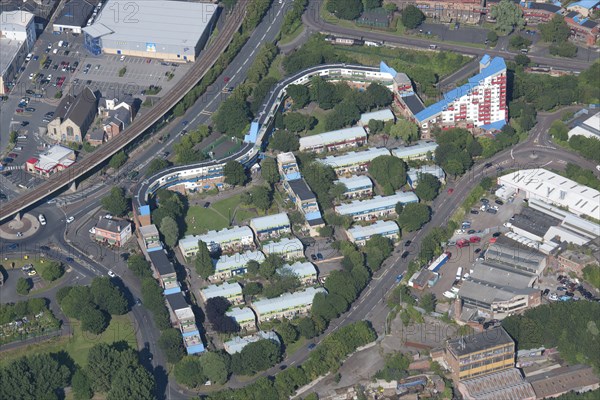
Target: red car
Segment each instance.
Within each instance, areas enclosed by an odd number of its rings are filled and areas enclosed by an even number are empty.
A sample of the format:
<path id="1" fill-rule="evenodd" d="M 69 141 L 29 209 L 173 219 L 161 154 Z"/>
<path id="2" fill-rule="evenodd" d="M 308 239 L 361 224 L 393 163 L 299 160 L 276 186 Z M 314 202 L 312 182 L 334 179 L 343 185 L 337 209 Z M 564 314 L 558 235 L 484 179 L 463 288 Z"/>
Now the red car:
<path id="1" fill-rule="evenodd" d="M 481 238 L 477 236 L 473 236 L 469 238 L 469 241 L 472 243 L 479 243 L 481 240 Z"/>
<path id="2" fill-rule="evenodd" d="M 454 190 L 453 188 L 449 188 L 447 192 L 448 194 L 452 194 Z"/>
<path id="3" fill-rule="evenodd" d="M 8 156 L 9 157 L 14 159 L 18 157 L 18 154 L 16 153 L 9 153 Z"/>
<path id="4" fill-rule="evenodd" d="M 25 111 L 21 108 L 17 108 L 15 111 L 17 112 L 15 113 L 22 113 Z"/>

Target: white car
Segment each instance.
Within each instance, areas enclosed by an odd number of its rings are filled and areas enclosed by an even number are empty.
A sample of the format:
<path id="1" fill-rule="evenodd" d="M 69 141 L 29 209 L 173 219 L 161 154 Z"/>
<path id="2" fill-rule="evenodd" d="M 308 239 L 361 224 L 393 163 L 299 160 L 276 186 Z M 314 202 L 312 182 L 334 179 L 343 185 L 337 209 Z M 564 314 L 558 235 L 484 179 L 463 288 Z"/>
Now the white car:
<path id="1" fill-rule="evenodd" d="M 93 227 L 89 229 L 89 233 L 91 234 L 95 234 L 96 230 L 96 229 L 97 228 Z"/>
<path id="2" fill-rule="evenodd" d="M 600 170 L 600 165 L 597 165 L 596 168 L 599 172 Z"/>
<path id="3" fill-rule="evenodd" d="M 114 217 L 110 214 L 106 214 L 104 217 L 105 219 L 109 219 L 109 220 L 113 218 Z"/>
<path id="4" fill-rule="evenodd" d="M 116 277 L 116 274 L 111 270 L 109 270 L 108 273 L 109 277 L 114 278 Z"/>
<path id="5" fill-rule="evenodd" d="M 66 221 L 67 223 L 71 223 L 73 222 L 75 218 L 72 216 L 70 217 L 68 217 Z"/>
<path id="6" fill-rule="evenodd" d="M 552 301 L 557 301 L 558 299 L 558 297 L 555 293 L 551 293 L 548 297 L 548 299 Z"/>
<path id="7" fill-rule="evenodd" d="M 41 225 L 46 225 L 46 220 L 44 215 L 43 214 L 39 214 L 38 217 L 38 219 Z"/>

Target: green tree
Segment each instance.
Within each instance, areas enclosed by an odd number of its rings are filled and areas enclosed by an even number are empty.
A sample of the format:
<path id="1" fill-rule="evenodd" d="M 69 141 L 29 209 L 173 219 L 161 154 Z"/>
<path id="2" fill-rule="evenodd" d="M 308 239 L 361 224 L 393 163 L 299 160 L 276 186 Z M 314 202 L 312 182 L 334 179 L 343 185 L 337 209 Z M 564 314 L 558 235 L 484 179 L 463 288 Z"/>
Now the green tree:
<path id="1" fill-rule="evenodd" d="M 430 220 L 431 210 L 426 204 L 420 203 L 410 203 L 406 204 L 402 213 L 398 218 L 398 223 L 403 230 L 410 232 L 418 230 L 426 223 Z"/>
<path id="2" fill-rule="evenodd" d="M 368 123 L 368 127 L 370 135 L 371 134 L 377 134 L 383 131 L 384 129 L 384 122 L 379 120 L 374 119 L 370 119 Z"/>
<path id="3" fill-rule="evenodd" d="M 514 60 L 517 65 L 523 66 L 527 66 L 529 65 L 531 60 L 530 59 L 529 57 L 523 54 L 517 54 Z"/>
<path id="4" fill-rule="evenodd" d="M 258 274 L 260 266 L 259 262 L 255 260 L 249 260 L 246 264 L 247 272 L 254 275 Z"/>
<path id="5" fill-rule="evenodd" d="M 144 368 L 138 364 L 137 365 L 129 366 L 122 368 L 116 373 L 109 392 L 108 391 L 107 400 L 137 399 L 136 400 L 155 400 L 154 390 L 155 384 L 153 376 Z"/>
<path id="6" fill-rule="evenodd" d="M 289 321 L 285 320 L 275 328 L 276 331 L 283 340 L 284 345 L 288 345 L 296 341 L 298 337 L 298 332 L 295 326 L 290 323 Z"/>
<path id="7" fill-rule="evenodd" d="M 422 200 L 426 201 L 430 201 L 436 198 L 439 192 L 441 185 L 440 181 L 434 175 L 427 173 L 423 173 L 418 175 L 418 184 L 415 190 L 415 194 Z"/>
<path id="8" fill-rule="evenodd" d="M 262 292 L 262 284 L 258 282 L 249 282 L 243 286 L 243 295 L 245 296 L 252 297 L 258 295 Z"/>
<path id="9" fill-rule="evenodd" d="M 435 295 L 431 293 L 426 293 L 421 297 L 420 306 L 427 312 L 431 312 L 435 311 L 435 307 L 436 303 Z"/>
<path id="10" fill-rule="evenodd" d="M 174 374 L 176 381 L 180 384 L 192 389 L 196 388 L 204 384 L 208 380 L 204 374 L 200 357 L 194 356 L 184 356 L 174 367 Z"/>
<path id="11" fill-rule="evenodd" d="M 368 10 L 381 7 L 382 3 L 382 0 L 363 0 L 364 6 L 365 9 Z"/>
<path id="12" fill-rule="evenodd" d="M 186 110 L 185 105 L 184 106 L 183 102 L 180 102 L 178 103 L 177 103 L 173 110 L 173 115 L 176 117 L 180 117 L 184 115 Z"/>
<path id="13" fill-rule="evenodd" d="M 360 111 L 353 100 L 349 99 L 345 99 L 334 106 L 333 112 L 327 115 L 325 123 L 326 130 L 334 130 L 342 128 L 346 126 L 355 124 L 360 118 Z"/>
<path id="14" fill-rule="evenodd" d="M 243 165 L 237 161 L 233 160 L 229 160 L 225 165 L 223 170 L 225 177 L 225 183 L 235 186 L 243 186 L 247 181 L 247 177 L 245 169 Z"/>
<path id="15" fill-rule="evenodd" d="M 213 121 L 215 125 L 215 129 L 220 132 L 225 133 L 230 136 L 241 137 L 246 133 L 245 131 L 251 119 L 251 113 L 247 103 L 242 99 L 232 96 L 223 102 L 213 117 Z"/>
<path id="16" fill-rule="evenodd" d="M 540 33 L 543 41 L 551 43 L 561 43 L 565 42 L 568 38 L 570 34 L 570 29 L 565 21 L 564 16 L 557 14 L 548 22 L 546 23 L 539 24 Z"/>
<path id="17" fill-rule="evenodd" d="M 277 165 L 277 163 L 274 158 L 267 157 L 260 164 L 261 168 L 261 172 L 262 176 L 268 184 L 272 186 L 280 180 L 280 177 Z"/>
<path id="18" fill-rule="evenodd" d="M 200 357 L 202 369 L 207 379 L 214 383 L 221 385 L 226 382 L 231 371 L 230 362 L 230 358 L 228 354 L 223 352 L 208 352 Z"/>
<path id="19" fill-rule="evenodd" d="M 272 202 L 272 198 L 273 192 L 268 188 L 264 186 L 256 186 L 252 188 L 251 193 L 252 203 L 258 208 L 264 211 L 268 210 L 271 206 Z"/>
<path id="20" fill-rule="evenodd" d="M 88 400 L 93 396 L 93 392 L 88 378 L 85 372 L 81 368 L 77 368 L 73 376 L 71 381 L 71 385 L 73 392 L 75 400 Z"/>
<path id="21" fill-rule="evenodd" d="M 196 271 L 203 279 L 206 279 L 213 274 L 214 274 L 215 270 L 212 260 L 210 256 L 210 252 L 205 242 L 200 240 L 198 243 L 198 251 L 195 258 L 194 262 Z"/>
<path id="22" fill-rule="evenodd" d="M 266 370 L 279 362 L 281 358 L 281 349 L 279 343 L 271 340 L 259 340 L 259 341 L 246 345 L 240 353 L 236 353 L 232 356 L 231 365 L 232 371 L 237 374 L 246 375 L 252 375 L 258 372 Z"/>
<path id="23" fill-rule="evenodd" d="M 291 132 L 297 133 L 311 129 L 316 123 L 316 119 L 312 116 L 299 113 L 295 112 L 285 113 L 283 118 L 285 129 Z"/>
<path id="24" fill-rule="evenodd" d="M 171 328 L 163 331 L 158 341 L 158 346 L 163 350 L 168 362 L 175 364 L 183 358 L 185 354 L 181 332 L 175 328 Z"/>
<path id="25" fill-rule="evenodd" d="M 122 150 L 112 156 L 110 160 L 108 165 L 110 168 L 117 169 L 124 165 L 128 158 L 127 154 Z"/>
<path id="26" fill-rule="evenodd" d="M 50 261 L 41 272 L 41 277 L 45 280 L 50 282 L 55 280 L 61 277 L 64 273 L 64 268 L 61 262 Z"/>
<path id="27" fill-rule="evenodd" d="M 259 274 L 263 277 L 267 279 L 273 277 L 277 269 L 281 268 L 284 264 L 284 260 L 280 256 L 276 254 L 268 254 L 260 265 Z"/>
<path id="28" fill-rule="evenodd" d="M 397 190 L 405 184 L 407 176 L 405 162 L 398 158 L 393 156 L 387 156 L 380 156 L 373 159 L 369 167 L 369 174 L 376 180 L 378 184 L 384 187 L 387 185 L 391 186 L 392 190 L 393 191 Z"/>
<path id="29" fill-rule="evenodd" d="M 28 278 L 19 277 L 17 280 L 16 285 L 16 292 L 21 295 L 27 295 L 33 286 L 32 280 Z"/>
<path id="30" fill-rule="evenodd" d="M 569 129 L 565 123 L 559 120 L 555 120 L 551 125 L 551 126 L 549 130 L 549 134 L 556 139 L 563 141 L 568 141 L 568 133 Z"/>
<path id="31" fill-rule="evenodd" d="M 487 177 L 482 178 L 480 182 L 480 186 L 485 190 L 489 190 L 492 188 L 493 184 L 493 182 L 491 178 L 486 176 Z"/>
<path id="32" fill-rule="evenodd" d="M 414 122 L 404 119 L 399 119 L 395 124 L 391 126 L 389 132 L 391 137 L 398 138 L 402 138 L 405 142 L 409 144 L 419 139 L 418 126 Z"/>
<path id="33" fill-rule="evenodd" d="M 380 235 L 374 235 L 366 242 L 365 247 L 365 251 L 367 263 L 370 269 L 374 272 L 379 270 L 385 259 L 389 257 L 393 250 L 393 245 L 390 239 L 387 238 Z"/>
<path id="34" fill-rule="evenodd" d="M 104 209 L 110 213 L 118 216 L 122 216 L 128 213 L 130 205 L 128 200 L 125 196 L 123 189 L 118 186 L 113 187 L 108 195 L 102 198 L 101 203 Z"/>
<path id="35" fill-rule="evenodd" d="M 528 48 L 532 43 L 532 41 L 520 35 L 514 35 L 510 38 L 509 43 L 509 47 L 513 49 L 514 50 L 518 50 Z"/>
<path id="36" fill-rule="evenodd" d="M 401 21 L 404 26 L 409 29 L 414 29 L 420 25 L 425 19 L 425 16 L 422 11 L 417 8 L 412 4 L 405 7 L 401 12 Z"/>
<path id="37" fill-rule="evenodd" d="M 509 0 L 501 0 L 498 4 L 491 9 L 491 17 L 496 20 L 496 30 L 503 34 L 507 34 L 511 32 L 515 29 L 522 29 L 525 24 L 522 11 L 518 5 Z"/>
<path id="38" fill-rule="evenodd" d="M 146 176 L 151 176 L 160 171 L 168 167 L 169 165 L 168 161 L 162 158 L 154 158 L 148 165 L 147 169 L 146 170 Z"/>
<path id="39" fill-rule="evenodd" d="M 585 280 L 595 287 L 599 289 L 600 289 L 600 266 L 597 264 L 587 264 L 583 269 L 583 275 Z"/>
<path id="40" fill-rule="evenodd" d="M 81 329 L 83 330 L 97 335 L 103 332 L 107 328 L 109 323 L 109 319 L 106 313 L 101 310 L 89 307 L 82 310 L 80 319 L 81 323 Z"/>
<path id="41" fill-rule="evenodd" d="M 327 11 L 334 14 L 338 18 L 348 20 L 353 20 L 359 17 L 363 11 L 363 5 L 362 0 L 327 0 Z"/>
<path id="42" fill-rule="evenodd" d="M 496 32 L 492 30 L 487 33 L 487 39 L 489 43 L 490 46 L 493 47 L 497 44 L 498 38 L 498 36 Z"/>
<path id="43" fill-rule="evenodd" d="M 311 339 L 317 335 L 316 327 L 314 322 L 310 317 L 305 317 L 300 319 L 297 326 L 298 331 L 301 336 L 307 339 Z"/>
<path id="44" fill-rule="evenodd" d="M 550 46 L 549 50 L 551 55 L 555 55 L 561 57 L 570 58 L 574 58 L 577 54 L 578 50 L 577 46 L 569 42 L 563 42 L 565 43 L 554 44 Z"/>
<path id="45" fill-rule="evenodd" d="M 127 260 L 127 264 L 129 269 L 137 276 L 141 278 L 152 276 L 152 273 L 150 268 L 150 264 L 142 255 L 136 254 L 132 254 Z"/>
<path id="46" fill-rule="evenodd" d="M 0 398 L 5 399 L 58 399 L 62 389 L 66 387 L 71 379 L 71 372 L 67 366 L 58 361 L 57 355 L 45 354 L 39 354 L 20 358 L 9 363 L 0 370 Z M 72 361 L 67 356 L 68 361 Z"/>
<path id="47" fill-rule="evenodd" d="M 288 96 L 292 99 L 293 103 L 293 109 L 300 109 L 307 105 L 310 100 L 310 96 L 308 87 L 304 85 L 291 85 L 286 88 L 286 92 Z"/>
<path id="48" fill-rule="evenodd" d="M 128 304 L 125 296 L 118 286 L 117 286 L 111 281 L 109 277 L 95 277 L 90 286 L 89 292 L 92 300 L 97 307 L 106 312 L 112 315 L 124 315 L 128 310 Z"/>
<path id="49" fill-rule="evenodd" d="M 166 245 L 172 249 L 174 249 L 179 239 L 179 227 L 176 221 L 172 217 L 166 216 L 160 221 L 160 231 L 164 238 Z"/>
<path id="50" fill-rule="evenodd" d="M 274 133 L 269 143 L 270 148 L 274 150 L 284 152 L 297 151 L 299 148 L 299 141 L 298 136 L 292 133 L 287 131 L 282 131 L 280 130 Z"/>

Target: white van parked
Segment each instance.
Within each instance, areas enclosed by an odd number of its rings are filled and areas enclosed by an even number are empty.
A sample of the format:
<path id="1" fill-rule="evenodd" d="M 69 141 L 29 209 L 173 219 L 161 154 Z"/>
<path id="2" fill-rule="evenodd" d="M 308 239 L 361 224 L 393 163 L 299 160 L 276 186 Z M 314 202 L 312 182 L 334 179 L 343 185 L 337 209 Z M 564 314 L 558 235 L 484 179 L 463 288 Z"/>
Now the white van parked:
<path id="1" fill-rule="evenodd" d="M 41 225 L 46 225 L 46 220 L 44 215 L 43 214 L 39 214 L 38 217 L 38 219 Z"/>
<path id="2" fill-rule="evenodd" d="M 62 40 L 58 42 L 58 47 L 62 47 L 64 42 Z"/>

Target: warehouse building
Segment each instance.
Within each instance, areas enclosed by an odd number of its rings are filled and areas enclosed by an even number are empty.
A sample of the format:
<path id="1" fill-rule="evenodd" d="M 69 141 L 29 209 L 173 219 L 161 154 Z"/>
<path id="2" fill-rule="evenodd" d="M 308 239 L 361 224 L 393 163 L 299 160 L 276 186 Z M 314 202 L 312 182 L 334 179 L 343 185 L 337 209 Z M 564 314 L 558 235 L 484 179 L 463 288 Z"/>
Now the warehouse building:
<path id="1" fill-rule="evenodd" d="M 258 240 L 262 241 L 267 239 L 280 237 L 282 235 L 291 233 L 291 225 L 288 217 L 286 213 L 281 213 L 272 215 L 255 218 L 250 221 L 250 226 L 254 232 Z"/>
<path id="2" fill-rule="evenodd" d="M 568 138 L 579 135 L 589 138 L 594 138 L 600 140 L 600 112 L 583 121 L 568 132 Z"/>
<path id="3" fill-rule="evenodd" d="M 270 340 L 280 344 L 279 338 L 275 332 L 271 331 L 266 332 L 264 331 L 259 331 L 254 335 L 242 337 L 237 336 L 228 341 L 224 343 L 224 350 L 229 354 L 233 354 L 241 352 L 244 347 L 251 343 L 256 342 L 260 340 Z"/>
<path id="4" fill-rule="evenodd" d="M 395 207 L 397 203 L 407 204 L 412 203 L 416 203 L 419 201 L 417 196 L 412 192 L 399 192 L 390 196 L 376 196 L 371 199 L 363 200 L 356 200 L 348 204 L 339 205 L 334 207 L 335 212 L 340 215 L 347 215 L 352 217 L 354 221 L 379 219 L 383 217 L 396 215 Z"/>
<path id="5" fill-rule="evenodd" d="M 252 260 L 261 263 L 265 258 L 264 254 L 259 251 L 247 251 L 243 253 L 238 253 L 231 255 L 224 255 L 215 261 L 215 273 L 209 277 L 209 281 L 213 282 L 216 281 L 221 281 L 232 277 L 233 276 L 246 273 L 247 269 L 247 263 Z"/>
<path id="6" fill-rule="evenodd" d="M 518 243 L 512 240 L 503 237 L 499 237 L 496 242 L 490 245 L 485 253 L 485 260 L 506 265 L 515 270 L 522 271 L 525 273 L 540 276 L 547 265 L 547 256 L 536 250 Z"/>
<path id="7" fill-rule="evenodd" d="M 362 198 L 371 197 L 373 193 L 373 184 L 371 180 L 368 176 L 362 175 L 359 176 L 353 175 L 347 178 L 343 177 L 338 180 L 334 181 L 334 184 L 341 184 L 345 185 L 346 189 L 344 193 L 345 198 L 351 199 L 356 198 Z"/>
<path id="8" fill-rule="evenodd" d="M 235 307 L 227 311 L 226 315 L 232 318 L 237 322 L 243 332 L 248 332 L 256 330 L 256 317 L 254 313 L 251 308 L 247 307 L 242 308 L 240 307 Z"/>
<path id="9" fill-rule="evenodd" d="M 570 392 L 581 393 L 596 390 L 600 387 L 600 381 L 597 375 L 591 366 L 580 364 L 564 366 L 540 373 L 535 375 L 527 376 L 526 380 L 531 384 L 538 399 L 554 398 Z"/>
<path id="10" fill-rule="evenodd" d="M 295 317 L 307 315 L 310 311 L 314 297 L 318 293 L 326 293 L 325 288 L 307 288 L 305 290 L 293 293 L 287 293 L 275 298 L 269 299 L 264 299 L 253 303 L 252 306 L 257 316 L 259 322 L 283 318 L 291 319 Z"/>
<path id="11" fill-rule="evenodd" d="M 363 145 L 367 142 L 367 135 L 365 131 L 362 127 L 351 127 L 334 131 L 303 137 L 300 138 L 300 151 L 317 152 L 334 151 L 351 147 L 359 147 Z"/>
<path id="12" fill-rule="evenodd" d="M 373 224 L 366 226 L 356 226 L 351 228 L 346 231 L 349 241 L 359 246 L 364 246 L 369 239 L 375 235 L 379 235 L 387 238 L 395 242 L 399 239 L 400 231 L 398 225 L 393 221 L 378 221 Z"/>
<path id="13" fill-rule="evenodd" d="M 531 384 L 524 379 L 520 371 L 516 368 L 508 368 L 500 371 L 463 380 L 458 383 L 457 387 L 465 400 L 500 399 L 508 399 L 531 400 L 541 399 L 543 397 L 537 397 Z"/>
<path id="14" fill-rule="evenodd" d="M 200 291 L 200 296 L 205 304 L 209 299 L 217 297 L 223 297 L 229 301 L 233 304 L 238 304 L 243 302 L 242 286 L 237 282 L 233 283 L 226 282 L 220 285 L 211 285 Z"/>
<path id="15" fill-rule="evenodd" d="M 280 272 L 288 272 L 293 274 L 297 276 L 300 281 L 303 285 L 310 285 L 316 283 L 318 275 L 315 266 L 310 262 L 301 262 L 299 261 L 293 264 L 287 264 L 283 266 L 280 270 Z"/>
<path id="16" fill-rule="evenodd" d="M 395 157 L 400 158 L 404 160 L 423 160 L 432 159 L 438 146 L 437 143 L 430 141 L 419 141 L 414 145 L 392 149 L 391 152 Z"/>
<path id="17" fill-rule="evenodd" d="M 194 62 L 199 53 L 203 48 L 209 37 L 218 14 L 218 8 L 217 4 L 176 1 L 158 0 L 144 3 L 143 7 L 138 7 L 134 15 L 130 16 L 124 10 L 120 18 L 115 18 L 115 10 L 120 10 L 124 7 L 116 0 L 108 0 L 93 24 L 83 29 L 86 48 L 95 56 L 103 53 L 186 62 Z M 127 18 L 135 19 L 135 23 L 125 23 Z"/>
<path id="18" fill-rule="evenodd" d="M 444 362 L 452 372 L 452 377 L 456 382 L 475 377 L 485 375 L 490 373 L 509 369 L 514 367 L 515 349 L 515 344 L 513 340 L 502 327 L 497 327 L 484 332 L 458 338 L 447 341 L 444 352 Z"/>
<path id="19" fill-rule="evenodd" d="M 436 165 L 424 165 L 414 169 L 410 169 L 407 173 L 407 181 L 413 189 L 417 187 L 420 175 L 423 174 L 428 174 L 432 175 L 439 180 L 442 185 L 445 184 L 446 180 L 445 177 L 446 177 L 445 173 L 442 168 Z"/>
<path id="20" fill-rule="evenodd" d="M 252 230 L 246 226 L 235 226 L 230 228 L 226 228 L 219 231 L 210 231 L 202 235 L 188 235 L 179 241 L 178 245 L 181 252 L 186 258 L 194 256 L 198 251 L 198 242 L 201 241 L 205 243 L 211 253 L 215 253 L 219 252 L 226 253 L 237 252 L 254 249 L 254 238 Z"/>
<path id="21" fill-rule="evenodd" d="M 297 259 L 304 258 L 304 250 L 302 242 L 296 238 L 291 239 L 285 238 L 277 242 L 272 242 L 264 243 L 262 247 L 263 252 L 267 255 L 271 254 L 275 254 L 280 256 L 286 260 L 292 260 Z"/>
<path id="22" fill-rule="evenodd" d="M 34 17 L 32 13 L 25 11 L 16 10 L 12 11 L 4 11 L 0 12 L 0 95 L 4 95 L 8 93 L 13 82 L 17 80 L 18 71 L 30 50 L 32 49 L 37 37 L 35 28 Z"/>
<path id="23" fill-rule="evenodd" d="M 600 220 L 600 192 L 587 186 L 582 185 L 572 180 L 542 168 L 528 169 L 515 171 L 498 178 L 498 184 L 516 192 L 523 192 L 527 199 L 537 199 L 549 204 L 564 208 L 577 215 L 583 215 L 594 218 L 596 220 Z"/>
<path id="24" fill-rule="evenodd" d="M 371 161 L 377 157 L 384 155 L 390 155 L 390 151 L 385 148 L 371 148 L 360 152 L 351 152 L 338 156 L 329 156 L 323 159 L 317 160 L 318 161 L 333 168 L 338 176 L 341 176 L 349 173 L 366 172 Z"/>

